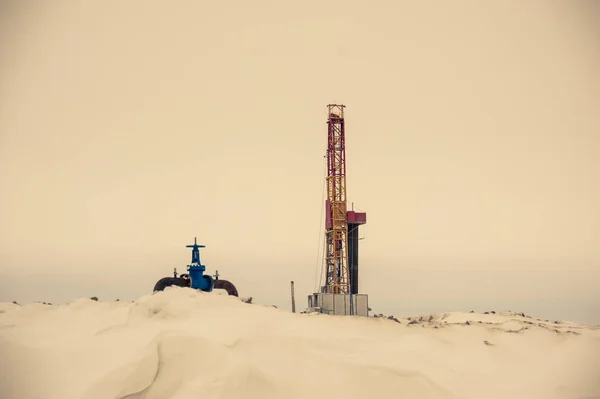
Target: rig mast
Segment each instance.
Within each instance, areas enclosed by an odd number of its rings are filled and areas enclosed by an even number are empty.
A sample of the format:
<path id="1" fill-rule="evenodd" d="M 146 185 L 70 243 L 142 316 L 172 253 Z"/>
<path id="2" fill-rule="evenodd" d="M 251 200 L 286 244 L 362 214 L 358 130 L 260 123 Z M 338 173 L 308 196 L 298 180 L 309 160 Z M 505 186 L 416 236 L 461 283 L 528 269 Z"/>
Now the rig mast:
<path id="1" fill-rule="evenodd" d="M 320 288 L 320 292 L 309 295 L 307 312 L 315 312 L 338 315 L 368 316 L 369 312 L 368 301 L 368 295 L 359 293 L 358 279 L 359 275 L 358 248 L 360 239 L 358 228 L 366 223 L 366 213 L 347 209 L 345 132 L 344 105 L 329 104 L 327 122 L 327 176 L 326 180 L 327 190 L 327 198 L 325 202 L 325 248 L 323 257 L 325 270 L 320 277 L 325 276 L 325 282 Z"/>
<path id="2" fill-rule="evenodd" d="M 348 230 L 346 188 L 345 128 L 344 123 L 344 105 L 328 104 L 328 113 L 327 182 L 327 198 L 325 206 L 326 216 L 326 230 L 325 234 L 326 246 L 325 254 L 326 272 L 326 279 L 325 286 L 321 288 L 323 293 L 344 294 L 350 293 L 350 280 L 348 264 Z"/>

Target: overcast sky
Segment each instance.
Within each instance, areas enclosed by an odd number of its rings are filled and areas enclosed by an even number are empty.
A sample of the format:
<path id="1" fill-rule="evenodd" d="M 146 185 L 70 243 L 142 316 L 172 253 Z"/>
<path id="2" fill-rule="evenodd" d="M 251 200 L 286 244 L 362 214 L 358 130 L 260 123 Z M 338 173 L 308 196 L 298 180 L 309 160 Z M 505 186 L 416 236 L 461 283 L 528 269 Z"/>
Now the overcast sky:
<path id="1" fill-rule="evenodd" d="M 323 227 L 322 217 L 327 103 L 346 104 L 348 195 L 355 208 L 367 212 L 367 225 L 360 229 L 360 291 L 368 294 L 373 311 L 402 316 L 453 310 L 515 310 L 541 317 L 600 324 L 600 7 L 589 1 L 436 1 L 316 1 L 290 2 L 257 0 L 228 2 L 179 1 L 1 2 L 0 14 L 0 301 L 68 301 L 83 296 L 132 300 L 151 291 L 156 280 L 188 265 L 194 236 L 208 247 L 200 254 L 208 269 L 235 283 L 241 296 L 253 296 L 256 302 L 290 308 L 289 281 L 296 281 L 297 307 L 302 310 L 314 287 Z"/>

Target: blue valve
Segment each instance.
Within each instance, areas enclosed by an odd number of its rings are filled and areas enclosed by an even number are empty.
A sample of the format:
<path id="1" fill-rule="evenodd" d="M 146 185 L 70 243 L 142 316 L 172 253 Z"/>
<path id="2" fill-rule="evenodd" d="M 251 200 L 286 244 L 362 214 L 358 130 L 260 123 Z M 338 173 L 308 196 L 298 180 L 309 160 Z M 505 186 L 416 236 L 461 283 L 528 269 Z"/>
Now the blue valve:
<path id="1" fill-rule="evenodd" d="M 205 245 L 198 245 L 195 237 L 194 245 L 189 245 L 185 247 L 192 248 L 192 261 L 190 265 L 188 265 L 188 270 L 191 282 L 191 288 L 202 290 L 200 291 L 210 292 L 214 289 L 214 281 L 212 276 L 203 274 L 206 269 L 204 265 L 202 265 L 200 261 L 200 257 L 199 248 L 205 248 Z"/>

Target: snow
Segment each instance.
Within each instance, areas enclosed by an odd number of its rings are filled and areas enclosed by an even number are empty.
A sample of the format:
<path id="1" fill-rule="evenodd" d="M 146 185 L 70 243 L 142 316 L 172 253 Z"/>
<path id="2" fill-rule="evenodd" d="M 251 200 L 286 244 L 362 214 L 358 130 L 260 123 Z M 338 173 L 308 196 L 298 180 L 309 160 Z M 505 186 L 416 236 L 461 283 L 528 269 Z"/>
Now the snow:
<path id="1" fill-rule="evenodd" d="M 106 302 L 83 299 L 64 305 L 30 304 L 24 306 L 0 303 L 0 397 L 20 399 L 37 398 L 82 398 L 89 399 L 130 398 L 261 398 L 363 398 L 375 395 L 412 398 L 470 398 L 583 399 L 600 398 L 600 328 L 559 321 L 543 321 L 515 312 L 488 314 L 452 312 L 408 318 L 390 319 L 383 317 L 362 318 L 292 313 L 273 307 L 244 303 L 238 298 L 173 287 L 161 292 L 147 295 L 134 302 Z"/>

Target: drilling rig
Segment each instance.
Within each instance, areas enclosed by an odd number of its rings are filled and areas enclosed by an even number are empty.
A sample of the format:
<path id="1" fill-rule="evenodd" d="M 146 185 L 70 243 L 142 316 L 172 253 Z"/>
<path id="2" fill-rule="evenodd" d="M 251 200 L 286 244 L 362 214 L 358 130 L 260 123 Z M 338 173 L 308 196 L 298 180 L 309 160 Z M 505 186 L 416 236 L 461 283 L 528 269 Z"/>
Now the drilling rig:
<path id="1" fill-rule="evenodd" d="M 348 242 L 346 186 L 345 138 L 344 105 L 328 105 L 328 132 L 327 165 L 327 199 L 325 204 L 326 224 L 326 250 L 325 254 L 326 270 L 326 282 L 322 292 L 334 294 L 349 294 L 350 280 L 348 264 Z"/>
<path id="2" fill-rule="evenodd" d="M 308 297 L 308 311 L 340 315 L 355 315 L 368 316 L 368 295 L 358 293 L 358 227 L 366 222 L 366 213 L 347 210 L 346 183 L 346 161 L 344 105 L 331 104 L 327 105 L 327 175 L 326 179 L 327 191 L 327 198 L 325 202 L 325 249 L 324 253 L 325 273 L 325 283 L 321 288 L 319 293 L 314 293 Z"/>

